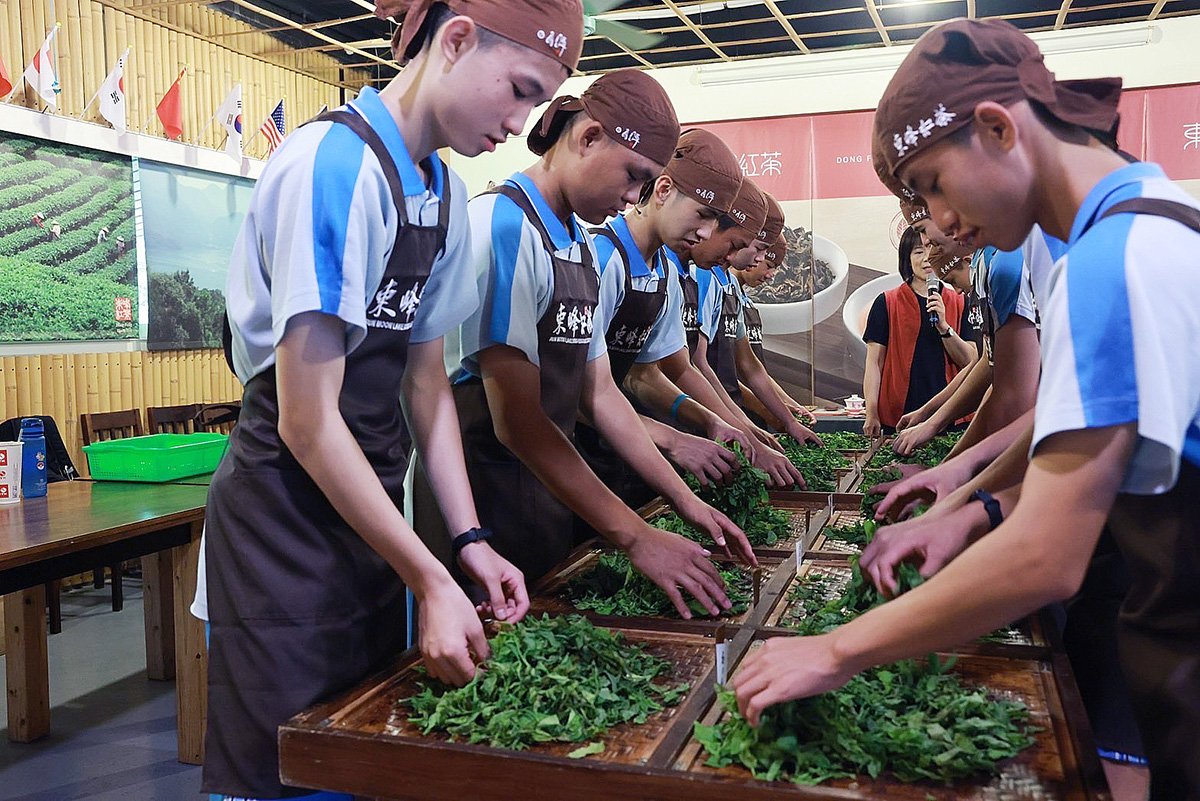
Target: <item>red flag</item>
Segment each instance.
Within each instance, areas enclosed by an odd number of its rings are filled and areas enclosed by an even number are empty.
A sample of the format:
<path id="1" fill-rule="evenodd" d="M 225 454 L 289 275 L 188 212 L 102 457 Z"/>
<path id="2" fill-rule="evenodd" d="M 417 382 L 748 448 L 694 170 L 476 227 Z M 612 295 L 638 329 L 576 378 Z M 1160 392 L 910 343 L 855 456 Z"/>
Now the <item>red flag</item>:
<path id="1" fill-rule="evenodd" d="M 11 93 L 13 86 L 8 72 L 2 58 L 0 58 L 0 99 L 6 97 Z"/>
<path id="2" fill-rule="evenodd" d="M 187 70 L 182 70 L 179 76 L 157 105 L 156 112 L 164 128 L 168 139 L 174 140 L 181 138 L 183 131 L 183 124 L 180 91 L 180 81 Z"/>

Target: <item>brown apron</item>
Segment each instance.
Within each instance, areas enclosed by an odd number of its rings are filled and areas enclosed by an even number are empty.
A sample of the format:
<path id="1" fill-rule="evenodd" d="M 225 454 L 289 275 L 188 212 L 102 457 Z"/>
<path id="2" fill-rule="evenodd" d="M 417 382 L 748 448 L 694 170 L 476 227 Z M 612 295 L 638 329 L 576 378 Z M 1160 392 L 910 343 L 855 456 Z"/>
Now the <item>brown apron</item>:
<path id="1" fill-rule="evenodd" d="M 722 289 L 722 305 L 718 322 L 715 341 L 708 343 L 707 354 L 709 363 L 726 391 L 734 402 L 741 405 L 742 400 L 736 367 L 736 347 L 740 305 L 737 295 L 732 286 L 732 279 L 725 273 L 725 284 L 719 283 L 717 271 L 723 268 L 713 267 L 713 279 Z"/>
<path id="2" fill-rule="evenodd" d="M 761 314 L 754 302 L 747 297 L 743 297 L 743 302 L 742 306 L 749 344 L 759 361 L 765 365 L 765 354 Z"/>
<path id="3" fill-rule="evenodd" d="M 576 542 L 573 530 L 573 515 L 518 458 L 497 439 L 481 378 L 472 377 L 454 386 L 468 472 L 481 524 L 493 530 L 492 547 L 521 570 L 530 585 L 569 555 Z M 580 245 L 581 263 L 557 257 L 551 237 L 522 189 L 503 183 L 492 190 L 517 204 L 539 233 L 546 251 L 551 255 L 554 279 L 553 296 L 537 327 L 542 412 L 573 442 L 591 338 L 591 320 L 598 301 L 599 279 L 587 244 Z M 588 321 L 582 328 L 571 329 L 571 319 Z"/>
<path id="4" fill-rule="evenodd" d="M 1159 495 L 1119 495 L 1107 522 L 1129 568 L 1132 584 L 1118 618 L 1118 643 L 1122 668 L 1128 683 L 1151 771 L 1153 801 L 1200 800 L 1200 785 L 1195 774 L 1200 764 L 1200 502 L 1200 467 L 1182 459 L 1178 483 L 1170 492 Z"/>
<path id="5" fill-rule="evenodd" d="M 247 383 L 239 422 L 231 435 L 229 449 L 212 480 L 206 514 L 207 589 L 211 628 L 204 791 L 242 797 L 279 798 L 311 792 L 283 786 L 279 779 L 277 728 L 292 716 L 359 681 L 405 645 L 405 592 L 397 574 L 340 516 L 279 437 L 276 373 L 272 367 Z M 367 309 L 366 339 L 347 357 L 339 407 L 345 421 L 392 501 L 401 508 L 411 440 L 399 404 L 411 324 L 433 265 L 444 245 L 451 202 L 448 172 L 444 172 L 439 224 L 431 227 L 409 223 L 398 169 L 378 135 L 358 114 L 340 109 L 317 118 L 346 125 L 368 144 L 381 163 L 400 217 L 396 239 L 377 292 Z"/>
<path id="6" fill-rule="evenodd" d="M 595 236 L 603 236 L 611 241 L 620 257 L 624 273 L 624 299 L 615 312 L 606 332 L 606 343 L 611 372 L 615 383 L 624 392 L 623 383 L 646 342 L 667 299 L 667 281 L 670 277 L 666 270 L 669 266 L 656 259 L 662 278 L 653 292 L 637 290 L 633 285 L 631 253 L 638 253 L 634 241 L 608 226 L 591 230 Z M 580 423 L 576 430 L 577 449 L 600 479 L 627 505 L 636 508 L 652 499 L 655 493 L 636 472 L 629 467 L 605 438 L 592 426 Z M 577 538 L 586 538 L 597 534 L 585 523 L 576 517 Z"/>
<path id="7" fill-rule="evenodd" d="M 681 283 L 682 297 L 682 319 L 689 353 L 695 353 L 699 335 L 699 292 L 698 283 L 688 270 L 677 262 L 676 269 Z"/>

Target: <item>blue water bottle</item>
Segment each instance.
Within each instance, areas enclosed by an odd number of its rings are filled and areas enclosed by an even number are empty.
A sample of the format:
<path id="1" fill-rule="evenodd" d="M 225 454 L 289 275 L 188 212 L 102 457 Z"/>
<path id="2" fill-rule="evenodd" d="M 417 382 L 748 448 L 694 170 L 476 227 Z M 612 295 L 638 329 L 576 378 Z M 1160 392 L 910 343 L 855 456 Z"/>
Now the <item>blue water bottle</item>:
<path id="1" fill-rule="evenodd" d="M 20 440 L 23 444 L 22 471 L 21 483 L 23 498 L 44 497 L 47 493 L 47 468 L 46 445 L 43 423 L 40 418 L 24 418 L 21 422 Z"/>

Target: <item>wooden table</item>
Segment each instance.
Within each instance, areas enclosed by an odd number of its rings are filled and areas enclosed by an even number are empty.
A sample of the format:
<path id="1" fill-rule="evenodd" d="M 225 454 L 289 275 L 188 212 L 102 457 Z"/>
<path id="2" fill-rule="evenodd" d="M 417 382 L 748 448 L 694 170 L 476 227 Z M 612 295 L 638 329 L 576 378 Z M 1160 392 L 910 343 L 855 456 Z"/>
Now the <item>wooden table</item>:
<path id="1" fill-rule="evenodd" d="M 207 662 L 203 624 L 188 613 L 194 588 L 208 486 L 76 481 L 50 484 L 47 496 L 0 508 L 0 592 L 3 596 L 7 646 L 7 676 L 9 739 L 28 743 L 49 733 L 49 701 L 44 583 L 107 564 L 138 558 L 142 561 L 148 678 L 177 681 L 179 760 L 193 765 L 202 762 Z"/>

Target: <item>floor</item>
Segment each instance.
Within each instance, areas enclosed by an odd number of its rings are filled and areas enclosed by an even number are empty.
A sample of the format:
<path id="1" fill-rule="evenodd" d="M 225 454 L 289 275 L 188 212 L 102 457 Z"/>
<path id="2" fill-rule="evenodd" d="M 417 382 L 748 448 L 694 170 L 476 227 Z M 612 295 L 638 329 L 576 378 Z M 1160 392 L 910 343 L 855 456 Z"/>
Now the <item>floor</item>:
<path id="1" fill-rule="evenodd" d="M 0 801 L 69 801 L 76 798 L 103 801 L 160 801 L 207 798 L 199 793 L 200 768 L 179 763 L 176 758 L 174 683 L 146 680 L 143 612 L 140 581 L 126 578 L 124 611 L 112 613 L 109 588 L 68 591 L 63 596 L 63 632 L 49 637 L 51 735 L 33 744 L 18 744 L 0 735 Z M 6 713 L 6 697 L 0 701 L 0 712 Z"/>

